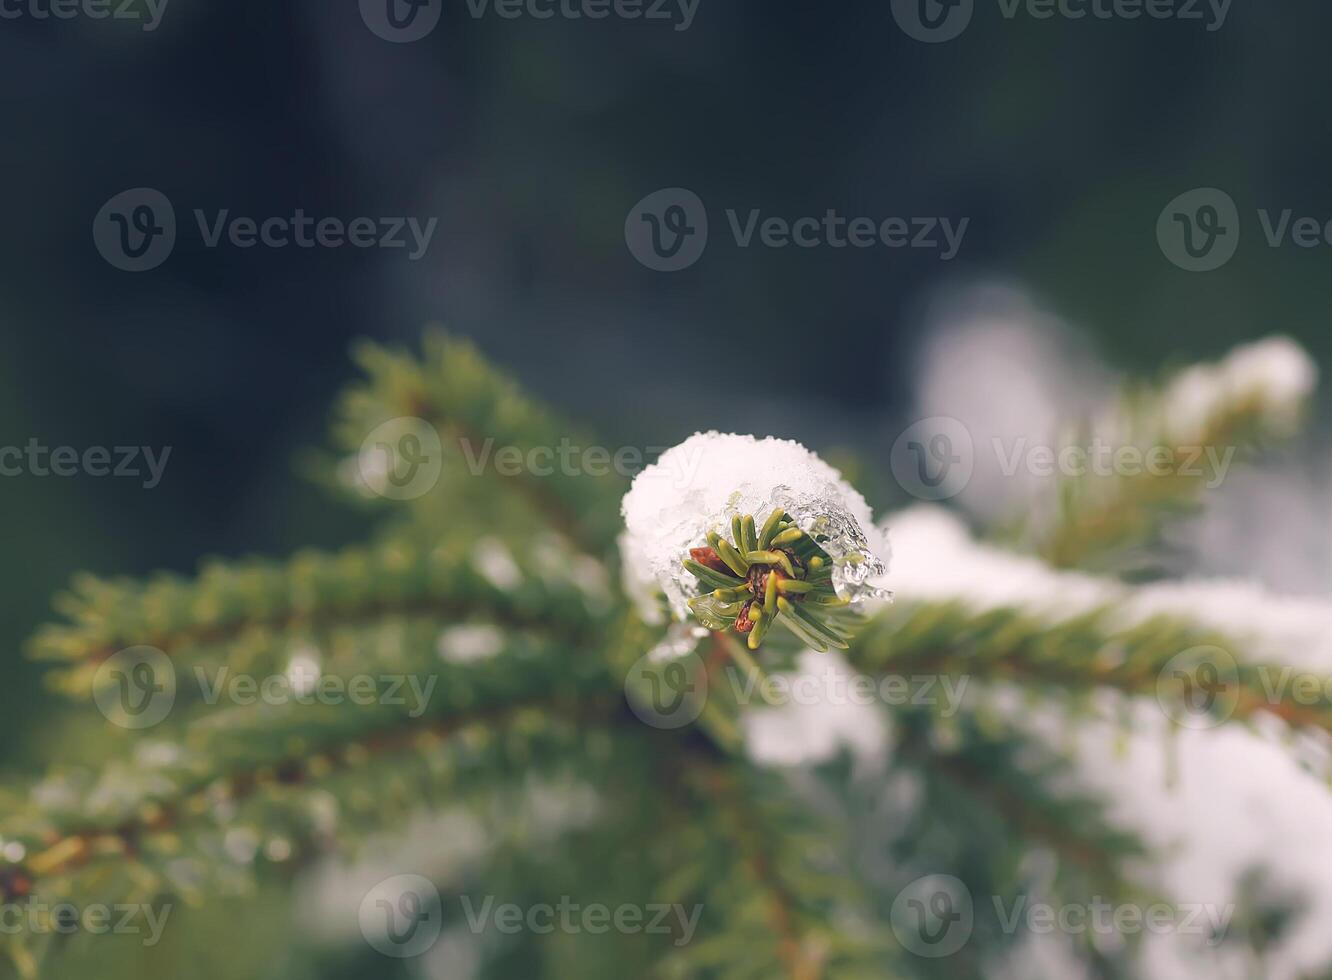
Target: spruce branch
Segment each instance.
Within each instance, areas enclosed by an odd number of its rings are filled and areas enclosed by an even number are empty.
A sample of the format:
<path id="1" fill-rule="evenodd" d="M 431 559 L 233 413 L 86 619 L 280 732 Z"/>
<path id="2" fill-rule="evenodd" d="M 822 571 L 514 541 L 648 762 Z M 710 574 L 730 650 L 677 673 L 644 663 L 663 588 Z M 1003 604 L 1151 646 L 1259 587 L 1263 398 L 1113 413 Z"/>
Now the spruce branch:
<path id="1" fill-rule="evenodd" d="M 344 670 L 338 690 L 349 689 L 352 674 L 429 680 L 426 685 L 412 687 L 417 699 L 396 695 L 363 702 L 311 703 L 299 698 L 279 704 L 194 704 L 161 730 L 120 733 L 136 748 L 129 758 L 113 760 L 102 773 L 58 774 L 10 811 L 0 826 L 0 837 L 19 842 L 30 857 L 19 872 L 27 881 L 97 854 L 133 856 L 129 843 L 148 831 L 166 831 L 162 816 L 201 811 L 220 792 L 228 801 L 260 784 L 312 785 L 343 764 L 358 764 L 371 754 L 428 751 L 441 732 L 485 732 L 484 722 L 511 717 L 537 721 L 590 707 L 604 721 L 615 705 L 604 662 L 570 640 L 543 636 L 540 627 L 499 633 L 500 646 L 478 661 L 451 665 L 440 661 L 440 624 L 433 618 L 399 619 L 384 617 L 370 625 L 344 626 L 343 652 L 329 661 L 324 678 L 338 676 L 331 668 Z"/>
<path id="2" fill-rule="evenodd" d="M 266 746 L 253 727 L 244 764 L 206 752 L 206 746 L 137 759 L 133 767 L 115 763 L 100 775 L 70 773 L 37 789 L 24 812 L 8 815 L 0 828 L 4 838 L 22 843 L 28 855 L 11 872 L 26 894 L 61 876 L 101 870 L 108 863 L 131 862 L 141 883 L 151 880 L 164 890 L 179 885 L 168 866 L 185 855 L 186 836 L 195 831 L 217 839 L 229 828 L 250 826 L 244 806 L 300 810 L 323 798 L 336 801 L 340 813 L 373 817 L 375 827 L 395 810 L 403 816 L 439 796 L 467 773 L 483 776 L 501 763 L 522 768 L 577 744 L 592 745 L 615 714 L 615 702 L 593 696 L 574 698 L 561 691 L 552 696 L 415 719 L 390 712 L 370 712 L 352 733 L 344 723 L 318 735 L 307 732 L 299 748 L 281 738 Z M 205 840 L 194 856 L 201 872 L 218 862 L 220 855 L 207 852 Z M 314 838 L 287 840 L 282 862 L 300 847 L 321 843 Z M 104 790 L 114 788 L 119 797 L 108 807 Z M 366 781 L 379 783 L 378 791 L 371 790 Z"/>
<path id="3" fill-rule="evenodd" d="M 215 562 L 205 565 L 196 579 L 163 575 L 141 583 L 80 577 L 56 605 L 70 622 L 41 629 L 29 644 L 30 656 L 73 665 L 53 675 L 53 684 L 64 693 L 81 698 L 90 691 L 98 666 L 119 651 L 132 646 L 151 646 L 184 663 L 224 662 L 269 672 L 280 670 L 294 647 L 336 629 L 412 616 L 459 622 L 482 617 L 507 629 L 538 628 L 583 643 L 609 607 L 609 595 L 601 592 L 603 578 L 582 575 L 573 564 L 563 576 L 551 573 L 550 562 L 538 570 L 531 556 L 502 552 L 506 576 L 497 583 L 477 545 L 429 544 L 398 539 L 370 548 L 352 548 L 336 553 L 305 552 L 284 563 L 258 560 L 234 564 Z"/>
<path id="4" fill-rule="evenodd" d="M 1018 607 L 1001 607 L 974 613 L 962 601 L 902 604 L 874 619 L 848 655 L 863 670 L 923 673 L 988 682 L 1013 682 L 1030 695 L 1038 689 L 1049 694 L 1083 697 L 1102 687 L 1129 695 L 1168 699 L 1184 705 L 1195 689 L 1210 688 L 1221 697 L 1214 704 L 1229 717 L 1217 720 L 1253 721 L 1266 712 L 1294 727 L 1310 727 L 1332 732 L 1332 704 L 1322 697 L 1307 703 L 1293 687 L 1274 685 L 1271 680 L 1282 672 L 1280 666 L 1243 658 L 1245 643 L 1183 616 L 1163 614 L 1126 622 L 1123 609 L 1109 606 L 1061 619 L 1035 615 Z M 1226 680 L 1194 676 L 1183 664 L 1179 674 L 1167 670 L 1182 652 L 1214 649 L 1236 656 L 1234 690 L 1226 690 Z"/>
<path id="5" fill-rule="evenodd" d="M 624 565 L 634 571 L 629 586 L 647 615 L 656 590 L 665 595 L 676 619 L 697 621 L 707 630 L 739 633 L 753 652 L 770 636 L 788 635 L 799 645 L 821 651 L 843 647 L 859 621 L 859 608 L 891 598 L 884 586 L 886 546 L 864 498 L 818 455 L 794 441 L 714 432 L 698 433 L 664 453 L 657 463 L 638 475 L 622 503 L 627 529 L 620 543 Z"/>
<path id="6" fill-rule="evenodd" d="M 814 537 L 799 528 L 780 506 L 766 518 L 760 532 L 752 514 L 733 518 L 731 542 L 716 531 L 709 533 L 706 546 L 694 547 L 682 564 L 706 590 L 688 601 L 690 609 L 704 626 L 713 630 L 731 629 L 744 636 L 749 650 L 757 650 L 772 627 L 779 623 L 803 644 L 825 653 L 830 646 L 845 650 L 853 617 L 839 615 L 851 602 L 837 595 L 833 582 L 833 560 Z"/>
<path id="7" fill-rule="evenodd" d="M 1164 527 L 1179 514 L 1198 510 L 1205 492 L 1219 484 L 1233 462 L 1252 460 L 1264 447 L 1291 437 L 1297 430 L 1317 372 L 1305 352 L 1286 338 L 1275 337 L 1236 349 L 1218 364 L 1191 367 L 1158 386 L 1142 384 L 1129 387 L 1110 416 L 1088 424 L 1069 445 L 1103 444 L 1113 455 L 1128 449 L 1138 453 L 1137 466 L 1115 465 L 1108 474 L 1087 466 L 1082 473 L 1060 473 L 1048 504 L 1055 516 L 1048 526 L 1027 528 L 1037 552 L 1055 568 L 1123 568 L 1128 561 L 1143 563 L 1143 549 L 1158 543 Z"/>
<path id="8" fill-rule="evenodd" d="M 703 826 L 681 828 L 688 840 L 689 881 L 702 888 L 710 927 L 705 937 L 668 963 L 682 970 L 717 971 L 726 976 L 781 976 L 793 980 L 815 980 L 827 976 L 855 976 L 872 965 L 882 977 L 884 945 L 838 929 L 832 921 L 839 912 L 866 907 L 866 897 L 858 891 L 848 870 L 831 863 L 825 828 L 780 775 L 755 769 L 741 760 L 686 744 L 659 768 L 670 793 L 693 802 L 688 812 L 708 814 Z"/>
<path id="9" fill-rule="evenodd" d="M 992 814 L 1004 840 L 992 842 L 987 851 L 999 855 L 1045 847 L 1060 859 L 1059 871 L 1069 893 L 1079 890 L 1082 900 L 1097 895 L 1141 899 L 1144 891 L 1126 877 L 1125 864 L 1146 856 L 1146 848 L 1136 836 L 1108 823 L 1103 816 L 1104 802 L 1067 789 L 1073 769 L 1064 758 L 1008 725 L 998 731 L 967 716 L 961 723 L 965 731 L 950 740 L 951 748 L 941 750 L 932 742 L 934 721 L 926 712 L 914 711 L 899 719 L 900 738 L 895 761 L 916 773 L 926 783 L 926 800 L 933 793 L 944 798 L 919 806 L 920 815 L 954 814 L 973 827 L 958 839 L 976 837 L 975 824 Z"/>
<path id="10" fill-rule="evenodd" d="M 683 488 L 648 489 L 626 524 L 651 555 L 644 570 L 682 621 L 689 612 L 714 632 L 646 623 L 607 587 L 622 480 L 561 472 L 507 476 L 470 465 L 487 442 L 524 451 L 556 446 L 572 434 L 462 342 L 432 334 L 421 359 L 371 346 L 360 353 L 369 377 L 341 401 L 337 442 L 351 453 L 384 421 L 412 415 L 439 430 L 449 450 L 437 486 L 384 509 L 373 544 L 282 561 L 210 562 L 195 579 L 168 575 L 143 582 L 81 578 L 58 605 L 67 621 L 39 632 L 30 652 L 55 665 L 55 685 L 77 699 L 97 690 L 99 669 L 124 648 L 145 645 L 162 650 L 178 679 L 234 672 L 283 675 L 298 654 L 314 662 L 321 677 L 347 685 L 358 674 L 419 678 L 439 686 L 422 702 L 238 704 L 189 686 L 160 728 L 100 739 L 104 762 L 57 766 L 46 779 L 0 794 L 0 888 L 7 897 L 134 896 L 152 902 L 234 893 L 360 843 L 428 808 L 503 808 L 503 793 L 552 772 L 575 775 L 595 791 L 596 817 L 565 841 L 580 847 L 577 858 L 533 853 L 546 842 L 522 834 L 481 870 L 486 880 L 531 889 L 524 876 L 555 871 L 581 888 L 616 853 L 615 887 L 703 905 L 707 915 L 696 943 L 660 950 L 659 975 L 807 979 L 939 975 L 938 966 L 913 960 L 885 933 L 882 885 L 843 843 L 880 845 L 892 865 L 889 881 L 912 867 L 957 870 L 986 895 L 1023 883 L 1020 854 L 1045 849 L 1057 855 L 1060 894 L 1135 894 L 1123 866 L 1143 854 L 1137 842 L 1100 819 L 1096 802 L 1058 790 L 1066 771 L 1018 730 L 989 725 L 969 704 L 945 737 L 930 712 L 895 712 L 902 736 L 893 763 L 925 781 L 927 803 L 903 825 L 846 834 L 817 782 L 755 765 L 746 754 L 745 704 L 717 681 L 730 663 L 761 678 L 786 652 L 764 647 L 765 666 L 751 653 L 783 621 L 801 649 L 839 647 L 863 674 L 943 674 L 1080 703 L 1099 688 L 1182 703 L 1206 678 L 1167 670 L 1181 651 L 1215 645 L 1240 660 L 1226 710 L 1239 721 L 1266 714 L 1332 732 L 1332 705 L 1273 695 L 1263 673 L 1272 651 L 1181 609 L 1161 613 L 1116 583 L 1091 604 L 1064 601 L 1056 614 L 1009 601 L 983 606 L 965 589 L 950 597 L 905 587 L 905 602 L 862 623 L 840 608 L 846 597 L 878 600 L 886 550 L 865 501 L 817 457 L 793 443 L 711 433 L 693 437 L 713 450 L 699 514 L 676 514 Z M 1108 496 L 1069 494 L 1068 522 L 1051 538 L 1055 564 L 1090 561 L 1137 537 L 1161 505 L 1145 488 L 1116 484 Z M 710 693 L 694 725 L 658 731 L 629 712 L 653 678 L 643 665 L 694 663 Z M 1246 441 L 1245 423 L 1271 409 L 1230 399 L 1232 415 L 1208 416 L 1208 439 Z M 0 940 L 20 970 L 33 975 L 56 944 L 45 936 Z M 994 929 L 945 966 L 977 969 L 1007 941 Z M 578 964 L 567 947 L 545 962 Z M 1133 526 L 1110 528 L 1101 506 Z"/>
<path id="11" fill-rule="evenodd" d="M 496 485 L 521 499 L 544 526 L 559 530 L 591 555 L 603 556 L 612 548 L 618 528 L 618 505 L 627 484 L 621 474 L 596 474 L 554 466 L 539 474 L 522 465 L 514 475 L 500 474 L 488 463 L 497 449 L 514 448 L 527 460 L 533 450 L 547 454 L 569 444 L 587 446 L 593 443 L 545 407 L 530 400 L 513 380 L 490 365 L 468 341 L 435 330 L 426 332 L 421 357 L 367 343 L 357 348 L 354 356 L 368 378 L 349 389 L 336 406 L 334 438 L 344 452 L 359 453 L 366 436 L 387 420 L 402 417 L 419 417 L 436 428 L 444 439 L 446 455 L 439 488 L 413 502 L 402 512 L 414 520 L 433 521 L 439 502 L 460 489 L 470 495 L 485 494 Z"/>
<path id="12" fill-rule="evenodd" d="M 1082 906 L 1095 902 L 1139 905 L 1156 897 L 1125 872 L 1146 850 L 1135 836 L 1105 822 L 1102 801 L 1071 784 L 1072 765 L 1039 742 L 1013 729 L 999 730 L 969 714 L 943 728 L 930 710 L 905 706 L 891 711 L 897 733 L 891 754 L 880 763 L 844 755 L 804 774 L 806 804 L 830 814 L 830 839 L 839 842 L 839 858 L 870 897 L 868 919 L 891 924 L 890 951 L 882 956 L 907 975 L 933 978 L 988 975 L 996 959 L 1005 956 L 1021 938 L 1002 914 L 1002 906 L 1021 909 L 1028 900 Z M 971 925 L 961 946 L 940 959 L 920 956 L 923 947 L 911 941 L 919 922 L 900 908 L 904 896 L 931 894 L 924 884 L 941 876 L 955 879 L 967 892 L 951 894 L 969 905 Z M 1103 957 L 1091 942 L 1081 952 L 1090 965 Z"/>
<path id="13" fill-rule="evenodd" d="M 611 716 L 611 702 L 578 691 L 576 685 L 568 681 L 560 688 L 518 701 L 495 700 L 461 712 L 445 706 L 416 717 L 402 709 L 382 707 L 361 711 L 288 707 L 278 712 L 234 708 L 191 728 L 178 750 L 156 753 L 162 742 L 138 753 L 131 762 L 112 762 L 102 774 L 58 777 L 34 793 L 27 812 L 7 816 L 3 836 L 26 844 L 55 839 L 40 855 L 84 850 L 63 842 L 117 833 L 117 828 L 132 827 L 148 813 L 190 808 L 190 801 L 219 784 L 245 791 L 266 782 L 302 784 L 345 765 L 361 764 L 376 754 L 433 744 L 439 735 L 462 731 L 482 731 L 490 722 L 532 720 L 548 711 L 551 716 Z M 66 862 L 36 855 L 26 866 L 44 874 Z"/>
<path id="14" fill-rule="evenodd" d="M 1198 511 L 1206 491 L 1220 477 L 1210 469 L 1205 457 L 1209 451 L 1229 463 L 1250 461 L 1275 437 L 1267 424 L 1265 403 L 1255 397 L 1226 407 L 1208 420 L 1206 426 L 1185 444 L 1153 427 L 1160 421 L 1139 406 L 1146 398 L 1130 396 L 1126 401 L 1130 429 L 1118 446 L 1144 445 L 1162 450 L 1162 457 L 1171 461 L 1156 472 L 1117 473 L 1109 477 L 1061 475 L 1054 490 L 1058 515 L 1051 530 L 1038 536 L 1037 552 L 1055 568 L 1100 568 L 1141 556 L 1142 549 L 1159 542 L 1164 527 L 1179 516 Z"/>

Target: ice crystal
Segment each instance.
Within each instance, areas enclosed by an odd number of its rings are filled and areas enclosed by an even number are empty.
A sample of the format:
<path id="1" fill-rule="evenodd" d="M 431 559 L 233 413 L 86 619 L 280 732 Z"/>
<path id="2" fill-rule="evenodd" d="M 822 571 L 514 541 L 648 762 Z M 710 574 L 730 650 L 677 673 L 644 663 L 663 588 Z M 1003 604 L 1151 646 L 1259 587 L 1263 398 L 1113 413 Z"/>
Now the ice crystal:
<path id="1" fill-rule="evenodd" d="M 832 582 L 838 596 L 853 603 L 889 597 L 884 585 L 888 552 L 886 537 L 875 527 L 864 498 L 819 457 L 795 441 L 714 432 L 698 433 L 665 453 L 637 477 L 622 503 L 627 532 L 621 543 L 625 563 L 644 563 L 666 596 L 676 617 L 684 621 L 690 612 L 688 601 L 705 589 L 683 563 L 693 549 L 706 542 L 708 533 L 729 528 L 733 519 L 745 515 L 765 516 L 781 507 L 797 526 L 815 540 L 832 560 Z"/>

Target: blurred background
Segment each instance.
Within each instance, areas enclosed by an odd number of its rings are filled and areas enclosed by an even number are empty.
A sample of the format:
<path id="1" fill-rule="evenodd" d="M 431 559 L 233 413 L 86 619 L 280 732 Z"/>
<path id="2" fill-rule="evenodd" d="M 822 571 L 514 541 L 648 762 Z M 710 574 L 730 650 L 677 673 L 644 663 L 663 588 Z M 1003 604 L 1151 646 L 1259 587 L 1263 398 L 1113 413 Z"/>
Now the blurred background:
<path id="1" fill-rule="evenodd" d="M 202 554 L 276 553 L 356 539 L 356 519 L 312 491 L 299 466 L 302 449 L 322 443 L 330 398 L 354 374 L 346 350 L 357 336 L 412 344 L 428 321 L 468 336 L 536 393 L 618 445 L 669 446 L 701 427 L 776 434 L 864 453 L 877 507 L 908 502 L 886 464 L 896 434 L 921 413 L 963 414 L 956 391 L 991 391 L 977 412 L 1034 390 L 1055 392 L 1037 408 L 1061 411 L 1059 393 L 1213 357 L 1260 334 L 1288 333 L 1323 363 L 1332 349 L 1329 245 L 1269 244 L 1258 212 L 1332 220 L 1326 169 L 1332 138 L 1321 68 L 1332 8 L 1321 2 L 1198 4 L 1198 19 L 1036 17 L 978 0 L 963 31 L 935 44 L 910 36 L 910 6 L 882 1 L 834 5 L 778 0 L 698 0 L 696 8 L 663 5 L 670 19 L 506 17 L 480 0 L 443 0 L 419 13 L 439 22 L 419 39 L 402 43 L 353 0 L 140 4 L 137 17 L 39 17 L 45 2 L 4 0 L 0 31 L 1 153 L 0 314 L 8 354 L 0 363 L 0 445 L 171 447 L 159 484 L 93 475 L 0 477 L 7 553 L 0 596 L 6 768 L 35 762 L 25 734 L 46 709 L 38 669 L 18 652 L 71 574 L 190 570 Z M 1329 585 L 1325 468 L 1318 425 L 1304 448 L 1224 495 L 1185 559 L 1191 569 L 1248 574 L 1289 591 L 1318 594 Z M 424 255 L 407 248 L 208 246 L 194 211 L 238 217 L 400 217 L 437 222 Z M 741 245 L 727 211 L 743 225 L 757 208 L 761 219 L 813 216 L 966 220 L 955 256 L 936 248 Z M 155 269 L 128 273 L 102 255 L 93 225 L 107 202 L 136 187 L 156 189 L 175 207 L 175 247 Z M 690 190 L 707 211 L 708 247 L 686 268 L 666 273 L 640 261 L 626 239 L 626 223 L 644 198 L 666 187 Z M 1185 270 L 1157 234 L 1163 208 L 1195 187 L 1223 189 L 1238 211 L 1239 248 L 1220 269 Z"/>

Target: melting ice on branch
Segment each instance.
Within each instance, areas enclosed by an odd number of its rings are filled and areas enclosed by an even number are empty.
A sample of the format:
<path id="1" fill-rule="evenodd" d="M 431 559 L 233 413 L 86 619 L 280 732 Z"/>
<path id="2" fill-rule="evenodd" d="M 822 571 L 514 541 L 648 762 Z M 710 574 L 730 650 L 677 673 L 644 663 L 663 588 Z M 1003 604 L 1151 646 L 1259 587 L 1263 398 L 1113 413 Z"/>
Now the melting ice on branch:
<path id="1" fill-rule="evenodd" d="M 722 575 L 736 578 L 735 589 L 720 589 L 742 602 L 745 588 L 754 590 L 755 619 L 761 619 L 766 570 L 757 581 L 745 573 L 750 564 L 734 537 L 782 510 L 795 538 L 797 528 L 828 557 L 816 559 L 815 568 L 827 561 L 819 576 L 826 580 L 828 595 L 843 605 L 890 597 L 884 585 L 889 551 L 885 533 L 876 528 L 865 499 L 816 454 L 794 441 L 712 432 L 696 434 L 667 452 L 637 477 L 622 503 L 627 532 L 620 542 L 624 561 L 637 567 L 628 580 L 642 582 L 643 566 L 665 594 L 677 619 L 685 620 L 691 612 L 690 599 L 705 595 L 717 584 L 684 567 L 687 559 L 720 536 L 720 550 L 739 562 L 718 567 Z M 782 607 L 798 627 L 818 618 L 812 606 L 797 606 L 800 584 L 778 574 L 791 591 Z M 750 550 L 748 555 L 773 555 L 772 537 Z M 795 579 L 813 579 L 806 569 L 797 568 Z M 738 630 L 747 632 L 748 616 L 740 616 Z"/>

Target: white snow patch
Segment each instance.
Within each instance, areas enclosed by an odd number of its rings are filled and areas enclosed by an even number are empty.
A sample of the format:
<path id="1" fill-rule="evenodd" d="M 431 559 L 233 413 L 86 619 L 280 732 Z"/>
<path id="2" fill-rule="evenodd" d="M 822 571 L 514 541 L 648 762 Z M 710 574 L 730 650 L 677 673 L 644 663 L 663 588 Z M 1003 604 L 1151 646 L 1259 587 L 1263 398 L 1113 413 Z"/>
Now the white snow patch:
<path id="1" fill-rule="evenodd" d="M 775 507 L 783 507 L 806 532 L 819 525 L 829 537 L 822 545 L 834 560 L 833 579 L 838 593 L 855 601 L 887 596 L 883 588 L 888 552 L 887 538 L 875 527 L 866 500 L 820 457 L 794 441 L 715 432 L 696 434 L 665 453 L 636 477 L 622 505 L 628 535 L 621 541 L 625 563 L 645 561 L 666 596 L 677 618 L 684 620 L 688 614 L 687 599 L 699 591 L 696 578 L 680 565 L 691 547 L 702 546 L 710 529 L 729 537 L 730 520 L 736 515 L 752 514 L 760 525 Z M 845 560 L 854 551 L 865 558 L 855 565 Z"/>
<path id="2" fill-rule="evenodd" d="M 1235 348 L 1218 363 L 1192 366 L 1175 376 L 1164 391 L 1162 409 L 1169 433 L 1180 443 L 1200 437 L 1212 421 L 1230 407 L 1251 399 L 1260 402 L 1267 423 L 1279 434 L 1290 433 L 1298 426 L 1304 405 L 1318 382 L 1318 369 L 1304 349 L 1289 337 L 1274 336 Z"/>
<path id="3" fill-rule="evenodd" d="M 496 588 L 505 591 L 518 587 L 522 581 L 522 574 L 510 551 L 504 543 L 494 538 L 483 538 L 476 542 L 472 554 L 473 567 Z"/>
<path id="4" fill-rule="evenodd" d="M 440 632 L 437 642 L 437 650 L 440 658 L 446 662 L 456 664 L 467 664 L 491 658 L 503 650 L 504 634 L 498 627 L 492 624 L 477 623 L 449 627 Z"/>
<path id="5" fill-rule="evenodd" d="M 1173 731 L 1152 699 L 1131 703 L 1127 729 L 1107 719 L 1078 721 L 1076 740 L 1067 738 L 1069 720 L 1060 709 L 1036 710 L 1018 691 L 990 692 L 1002 714 L 1052 744 L 1072 745 L 1082 782 L 1111 800 L 1110 819 L 1134 828 L 1160 855 L 1151 868 L 1174 900 L 1223 907 L 1234 900 L 1239 877 L 1257 866 L 1267 870 L 1274 885 L 1303 896 L 1302 916 L 1273 953 L 1265 975 L 1280 980 L 1309 976 L 1332 961 L 1332 936 L 1320 925 L 1332 920 L 1332 889 L 1325 870 L 1332 867 L 1332 797 L 1326 784 L 1301 766 L 1300 761 L 1325 772 L 1329 739 L 1322 733 L 1288 734 L 1278 725 Z M 937 507 L 919 507 L 890 517 L 896 546 L 894 580 L 904 600 L 957 601 L 976 611 L 1011 605 L 1054 621 L 1110 603 L 1123 623 L 1139 622 L 1157 613 L 1184 617 L 1233 637 L 1249 660 L 1301 666 L 1332 675 L 1332 603 L 1279 596 L 1245 582 L 1185 581 L 1130 588 L 1112 580 L 1048 569 L 1037 560 L 972 541 L 960 519 Z M 1195 976 L 1202 962 L 1214 977 L 1246 977 L 1253 966 L 1226 949 L 1200 950 L 1195 936 L 1151 936 L 1143 952 L 1144 976 L 1172 980 Z M 1176 752 L 1175 783 L 1170 780 L 1169 753 Z"/>
<path id="6" fill-rule="evenodd" d="M 776 767 L 788 767 L 827 761 L 845 746 L 858 758 L 881 756 L 886 749 L 888 732 L 882 706 L 853 702 L 838 694 L 846 691 L 853 672 L 839 654 L 805 651 L 799 658 L 796 671 L 787 677 L 794 688 L 800 680 L 813 681 L 814 689 L 807 683 L 799 685 L 806 691 L 822 688 L 822 696 L 790 698 L 777 705 L 746 706 L 741 718 L 747 752 L 758 764 Z"/>

